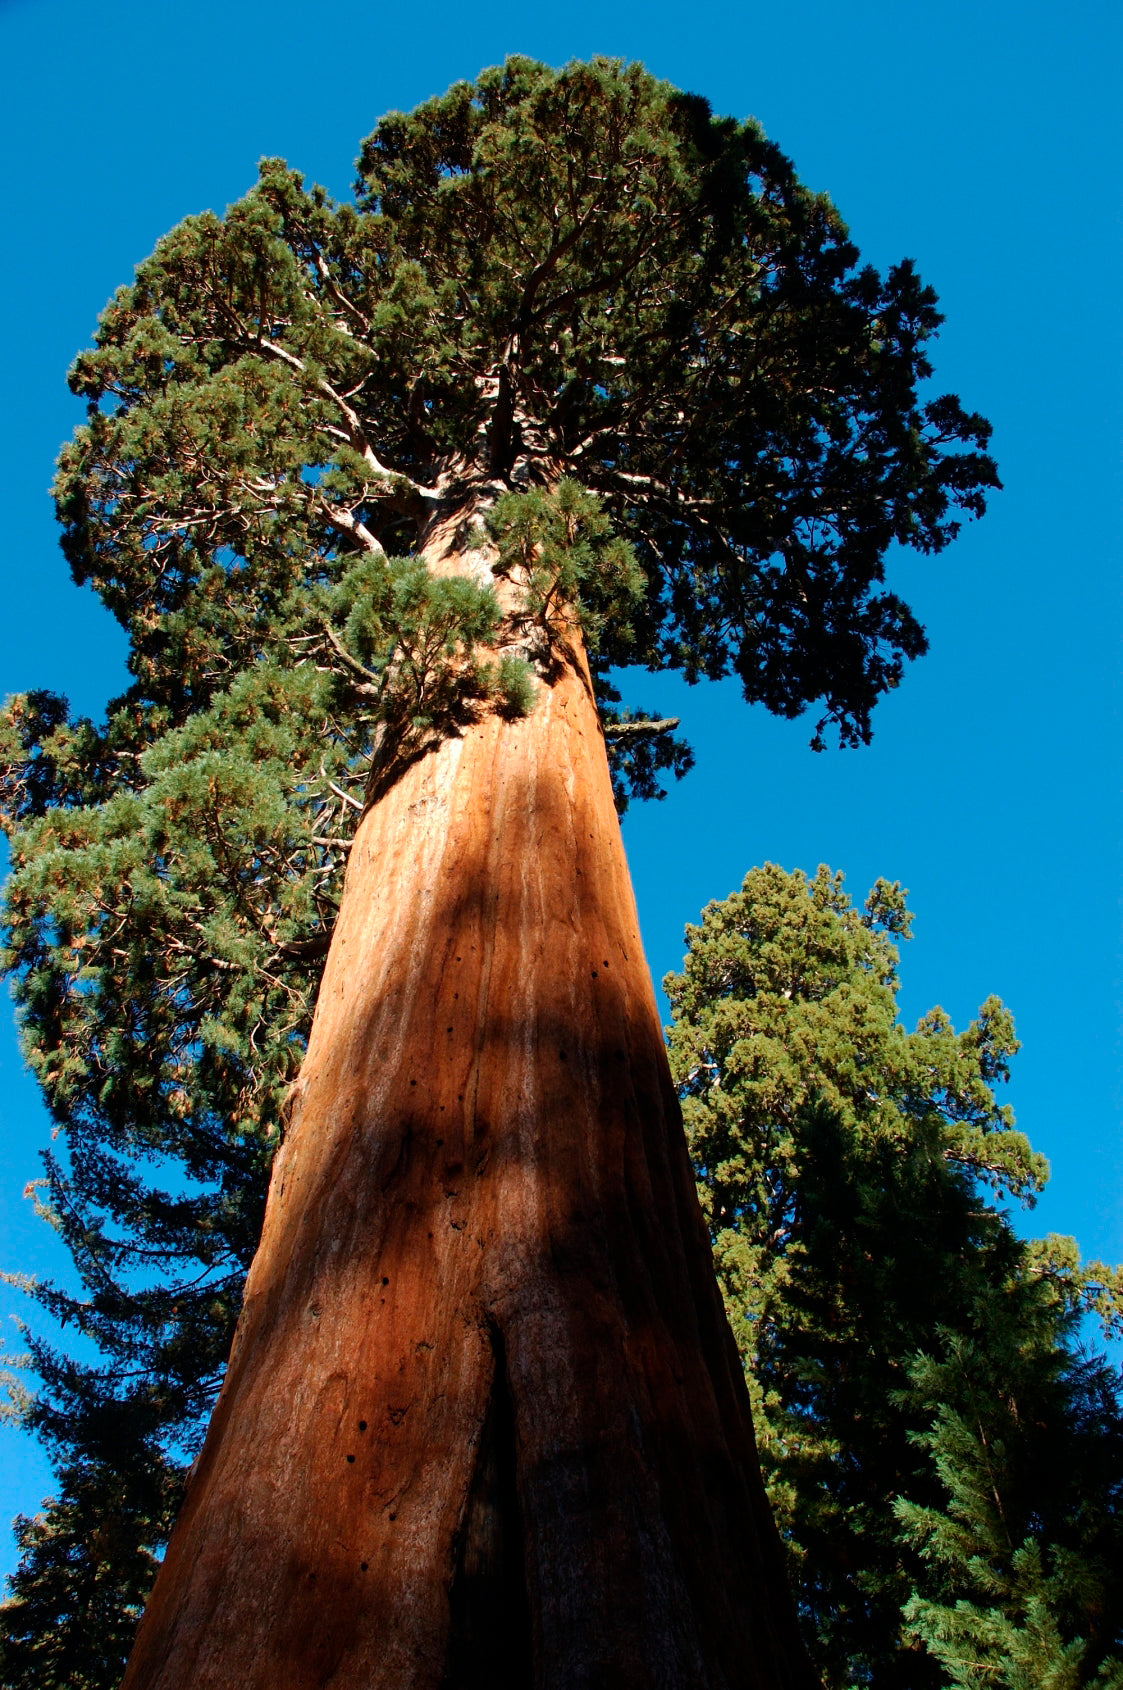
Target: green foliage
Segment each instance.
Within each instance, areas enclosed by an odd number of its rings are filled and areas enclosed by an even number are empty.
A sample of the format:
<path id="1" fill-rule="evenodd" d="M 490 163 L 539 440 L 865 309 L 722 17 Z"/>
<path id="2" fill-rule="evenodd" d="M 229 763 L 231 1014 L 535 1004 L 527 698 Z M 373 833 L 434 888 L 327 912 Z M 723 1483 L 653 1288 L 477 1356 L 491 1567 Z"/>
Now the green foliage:
<path id="1" fill-rule="evenodd" d="M 934 296 L 903 263 L 882 279 L 858 260 L 834 207 L 800 186 L 787 160 L 753 125 L 713 118 L 704 100 L 679 94 L 635 67 L 601 59 L 557 73 L 519 57 L 411 113 L 382 120 L 358 160 L 362 209 L 375 214 L 388 270 L 413 263 L 425 277 L 428 334 L 439 320 L 445 343 L 426 349 L 427 424 L 436 454 L 473 451 L 485 429 L 490 473 L 537 475 L 556 463 L 606 499 L 647 575 L 647 599 L 622 656 L 714 676 L 734 667 L 750 696 L 792 716 L 818 697 L 847 739 L 866 737 L 871 704 L 924 646 L 922 631 L 897 597 L 877 592 L 883 553 L 892 540 L 936 551 L 955 533 L 954 506 L 977 512 L 995 470 L 979 452 L 988 430 L 950 398 L 920 403 L 915 384 L 930 373 L 922 347 L 939 323 Z"/>
<path id="2" fill-rule="evenodd" d="M 429 726 L 455 712 L 465 692 L 480 690 L 480 670 L 473 660 L 473 648 L 494 636 L 501 616 L 494 591 L 461 577 L 434 577 L 420 558 L 389 559 L 365 557 L 345 574 L 329 601 L 343 624 L 344 642 L 381 685 L 379 708 L 388 722 L 407 720 Z"/>
<path id="3" fill-rule="evenodd" d="M 348 669 L 377 735 L 365 792 L 368 803 L 378 796 L 406 764 L 478 714 L 481 701 L 490 700 L 508 718 L 527 714 L 533 706 L 534 691 L 531 667 L 514 653 L 503 653 L 496 662 L 479 658 L 477 647 L 496 640 L 502 618 L 494 589 L 460 576 L 434 576 L 419 558 L 388 558 L 378 555 L 362 557 L 325 598 L 335 619 L 343 623 L 342 640 L 324 623 L 331 645 Z"/>
<path id="4" fill-rule="evenodd" d="M 923 1506 L 902 1497 L 893 1505 L 907 1541 L 919 1549 L 925 1568 L 919 1591 L 905 1603 L 906 1632 L 927 1646 L 956 1688 L 994 1683 L 1004 1690 L 1079 1690 L 1123 1684 L 1123 1422 L 1114 1381 L 1100 1362 L 1077 1363 L 1057 1342 L 1056 1315 L 1040 1297 L 1028 1296 L 1018 1320 L 996 1307 L 978 1339 L 942 1332 L 933 1355 L 919 1355 L 909 1368 L 909 1386 L 932 1418 L 914 1440 L 929 1453 L 943 1492 L 938 1506 Z"/>
<path id="5" fill-rule="evenodd" d="M 749 1373 L 765 1478 L 789 1551 L 809 1643 L 829 1690 L 865 1683 L 890 1690 L 982 1683 L 1043 1683 L 1048 1644 L 1082 1687 L 1123 1648 L 1123 1598 L 1117 1574 L 1123 1424 L 1114 1377 L 1102 1362 L 1079 1363 L 1071 1348 L 1077 1313 L 1102 1298 L 1106 1269 L 1080 1269 L 1073 1242 L 1056 1240 L 1047 1252 L 1022 1245 L 980 1186 L 1031 1200 L 1048 1173 L 993 1092 L 1017 1046 L 1009 1013 L 993 998 L 962 1035 L 935 1009 L 910 1034 L 897 1022 L 897 938 L 908 938 L 909 918 L 900 887 L 880 881 L 862 910 L 851 907 L 839 877 L 821 868 L 813 880 L 766 865 L 689 930 L 684 971 L 666 982 L 675 1015 L 670 1051 L 724 1294 Z M 944 1676 L 956 1648 L 969 1663 L 961 1680 Z M 1010 1534 L 995 1549 L 989 1507 Z M 955 1604 L 982 1603 L 965 1619 Z"/>
<path id="6" fill-rule="evenodd" d="M 1082 1262 L 1076 1239 L 1052 1233 L 1029 1244 L 1029 1259 L 1034 1275 L 1051 1290 L 1060 1309 L 1068 1313 L 1088 1312 L 1098 1317 L 1106 1334 L 1117 1341 L 1123 1337 L 1123 1266 L 1114 1266 L 1098 1261 Z"/>
<path id="7" fill-rule="evenodd" d="M 601 500 L 572 480 L 563 478 L 553 490 L 536 489 L 501 496 L 485 520 L 498 548 L 500 572 L 516 577 L 522 593 L 526 616 L 547 654 L 555 642 L 564 641 L 567 628 L 580 623 L 589 652 L 598 652 L 607 628 L 613 628 L 617 650 L 631 638 L 632 613 L 644 594 L 644 580 L 632 546 L 614 534 Z"/>
<path id="8" fill-rule="evenodd" d="M 534 706 L 536 691 L 533 668 L 525 659 L 513 653 L 503 653 L 494 669 L 493 692 L 501 712 L 511 720 L 529 715 Z"/>
<path id="9" fill-rule="evenodd" d="M 840 876 L 821 868 L 813 881 L 769 865 L 749 872 L 742 891 L 706 909 L 701 927 L 688 927 L 685 970 L 665 983 L 676 1017 L 671 1046 L 694 1158 L 704 1170 L 703 1200 L 718 1240 L 750 1211 L 759 1217 L 750 1250 L 771 1249 L 768 1240 L 786 1227 L 799 1173 L 795 1126 L 815 1099 L 825 1103 L 848 1129 L 862 1128 L 891 1144 L 910 1141 L 920 1125 L 933 1135 L 937 1153 L 1025 1197 L 1040 1189 L 1048 1173 L 991 1089 L 1018 1048 L 1011 1017 L 997 999 L 989 999 L 968 1031 L 957 1035 L 941 1009 L 931 1011 L 910 1035 L 897 1023 L 897 955 L 890 936 L 908 937 L 909 922 L 900 887 L 879 881 L 864 910 L 852 909 Z M 745 1261 L 754 1279 L 758 1256 Z"/>
<path id="10" fill-rule="evenodd" d="M 410 550 L 419 525 L 447 497 L 548 487 L 569 476 L 602 499 L 621 539 L 610 599 L 642 582 L 642 602 L 621 619 L 594 603 L 604 661 L 680 667 L 691 677 L 738 672 L 748 696 L 792 716 L 818 698 L 846 741 L 868 737 L 871 706 L 926 642 L 903 602 L 880 590 L 885 550 L 894 542 L 938 552 L 957 532 L 956 509 L 977 515 L 996 472 L 981 450 L 990 430 L 950 397 L 921 400 L 936 299 L 905 263 L 883 278 L 863 267 L 833 206 L 802 188 L 786 158 L 753 125 L 724 120 L 635 67 L 603 59 L 557 72 L 519 57 L 405 116 L 386 117 L 361 149 L 357 205 L 336 205 L 275 159 L 262 164 L 259 184 L 224 217 L 192 217 L 169 235 L 105 311 L 96 348 L 78 359 L 71 380 L 92 414 L 61 459 L 56 493 L 76 577 L 93 582 L 134 637 L 136 675 L 148 683 L 174 643 L 180 696 L 244 662 L 263 609 L 303 580 L 331 576 L 339 552 Z"/>
<path id="11" fill-rule="evenodd" d="M 69 1467 L 59 1475 L 61 1496 L 34 1519 L 17 1519 L 16 1535 L 22 1558 L 0 1610 L 0 1681 L 9 1690 L 98 1690 L 119 1681 L 158 1562 L 158 1550 L 169 1529 L 179 1497 L 179 1486 L 170 1483 L 143 1446 L 121 1454 L 118 1470 Z"/>

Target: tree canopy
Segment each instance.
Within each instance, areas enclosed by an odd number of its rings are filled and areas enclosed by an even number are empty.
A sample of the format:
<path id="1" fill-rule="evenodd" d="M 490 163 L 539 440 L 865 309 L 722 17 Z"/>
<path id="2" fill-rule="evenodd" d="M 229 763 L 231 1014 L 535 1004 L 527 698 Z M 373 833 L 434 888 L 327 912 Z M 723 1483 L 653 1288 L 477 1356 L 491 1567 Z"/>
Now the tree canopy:
<path id="1" fill-rule="evenodd" d="M 706 104 L 615 60 L 550 69 L 518 57 L 408 114 L 385 117 L 361 148 L 354 204 L 337 206 L 276 159 L 263 162 L 258 186 L 225 215 L 188 218 L 106 308 L 95 350 L 77 359 L 71 386 L 91 404 L 91 420 L 59 464 L 58 502 L 75 577 L 93 582 L 130 633 L 145 700 L 179 712 L 197 706 L 277 636 L 273 618 L 287 596 L 377 542 L 393 553 L 450 487 L 548 485 L 569 474 L 602 498 L 643 568 L 643 596 L 634 616 L 615 621 L 602 648 L 603 661 L 682 667 L 690 677 L 738 672 L 748 697 L 792 716 L 819 699 L 846 739 L 868 738 L 871 707 L 925 640 L 901 599 L 881 590 L 884 554 L 893 542 L 937 553 L 998 482 L 984 448 L 990 427 L 951 397 L 921 398 L 929 341 L 940 321 L 934 296 L 905 261 L 882 277 L 865 265 L 827 198 L 810 193 L 755 124 L 714 118 Z"/>
<path id="2" fill-rule="evenodd" d="M 1082 1266 L 1072 1239 L 1021 1242 L 994 1196 L 1032 1202 L 1048 1172 L 995 1093 L 1018 1046 L 1010 1013 L 993 997 L 962 1034 L 935 1008 L 908 1033 L 897 1018 L 898 949 L 911 924 L 900 886 L 879 881 L 863 909 L 852 906 L 839 876 L 822 867 L 813 879 L 766 865 L 688 930 L 684 970 L 665 982 L 675 1015 L 669 1044 L 721 1281 L 752 1383 L 766 1484 L 785 1535 L 809 1643 L 828 1687 L 888 1687 L 1116 1685 L 1123 1670 L 1123 1582 L 1119 1577 L 1123 1490 L 1123 1419 L 1117 1374 L 1100 1358 L 1081 1355 L 1079 1311 L 1094 1308 L 1118 1332 L 1123 1274 L 1098 1262 Z"/>

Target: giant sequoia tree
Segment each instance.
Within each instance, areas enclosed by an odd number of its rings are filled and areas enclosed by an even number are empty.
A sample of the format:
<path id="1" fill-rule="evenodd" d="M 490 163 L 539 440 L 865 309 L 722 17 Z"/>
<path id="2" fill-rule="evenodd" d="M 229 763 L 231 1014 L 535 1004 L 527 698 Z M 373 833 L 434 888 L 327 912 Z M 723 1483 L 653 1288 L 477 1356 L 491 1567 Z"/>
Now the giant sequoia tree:
<path id="1" fill-rule="evenodd" d="M 163 1473 L 209 1402 L 262 1216 L 256 1194 L 274 1151 L 269 1199 L 224 1381 L 129 1667 L 127 1685 L 809 1685 L 756 1464 L 744 1381 L 717 1290 L 642 950 L 612 796 L 640 792 L 685 756 L 619 705 L 606 672 L 625 663 L 741 678 L 747 698 L 864 741 L 874 703 L 925 645 L 922 629 L 881 580 L 893 542 L 936 554 L 995 482 L 983 422 L 950 398 L 919 397 L 938 312 L 911 267 L 862 269 L 842 223 L 759 132 L 616 62 L 550 69 L 519 59 L 377 128 L 360 153 L 356 203 L 338 206 L 276 160 L 227 216 L 189 218 L 114 299 L 71 379 L 90 416 L 61 460 L 57 494 L 69 559 L 128 629 L 134 684 L 98 730 L 43 694 L 14 702 L 6 721 L 6 811 L 15 837 L 8 921 L 31 1056 L 70 1148 L 43 1198 L 79 1261 L 88 1295 L 53 1303 L 98 1338 L 110 1359 L 99 1383 L 39 1346 L 52 1394 L 32 1415 L 83 1467 L 128 1427 L 150 1490 L 121 1509 L 158 1521 Z M 170 1155 L 188 1179 L 157 1183 Z"/>

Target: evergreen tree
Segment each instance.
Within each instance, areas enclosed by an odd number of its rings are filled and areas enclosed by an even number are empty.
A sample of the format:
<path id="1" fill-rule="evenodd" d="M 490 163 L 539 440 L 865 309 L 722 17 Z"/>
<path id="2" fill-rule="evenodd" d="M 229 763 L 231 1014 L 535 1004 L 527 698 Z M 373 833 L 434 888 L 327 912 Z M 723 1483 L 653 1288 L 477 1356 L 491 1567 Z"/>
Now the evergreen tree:
<path id="1" fill-rule="evenodd" d="M 11 1581 L 0 1634 L 0 1681 L 6 1686 L 65 1686 L 67 1690 L 98 1690 L 118 1683 L 158 1563 L 148 1544 L 162 1542 L 171 1526 L 178 1490 L 167 1485 L 163 1463 L 146 1447 L 123 1441 L 116 1452 L 116 1465 L 105 1448 L 94 1465 L 73 1462 L 59 1471 L 59 1494 L 39 1518 L 16 1520 L 21 1562 Z"/>
<path id="2" fill-rule="evenodd" d="M 129 633 L 132 686 L 98 729 L 44 694 L 12 702 L 5 720 L 4 810 L 13 845 L 8 952 L 31 1058 L 68 1152 L 48 1165 L 44 1205 L 75 1257 L 83 1292 L 37 1294 L 100 1344 L 105 1365 L 86 1369 L 35 1346 L 46 1387 L 28 1416 L 60 1449 L 63 1488 L 35 1543 L 94 1530 L 83 1499 L 114 1479 L 121 1456 L 103 1429 L 120 1407 L 153 1457 L 158 1501 L 129 1493 L 136 1555 L 159 1549 L 164 1504 L 217 1392 L 273 1163 L 271 1195 L 229 1369 L 128 1677 L 132 1684 L 358 1682 L 579 1681 L 701 1683 L 804 1684 L 751 1449 L 747 1402 L 715 1298 L 618 837 L 604 739 L 616 745 L 616 798 L 649 794 L 688 757 L 608 687 L 612 664 L 740 676 L 746 696 L 791 717 L 815 702 L 847 743 L 869 738 L 872 705 L 924 648 L 923 630 L 881 578 L 892 541 L 937 553 L 996 482 L 984 422 L 950 398 L 921 398 L 936 300 L 906 263 L 881 276 L 859 263 L 841 220 L 758 131 L 611 60 L 556 71 L 516 58 L 411 114 L 386 117 L 361 149 L 355 204 L 337 205 L 275 159 L 227 216 L 188 218 L 115 297 L 71 378 L 90 415 L 61 460 L 56 493 L 74 578 L 93 585 Z M 6 1623 L 25 1651 L 31 1586 L 24 1580 Z"/>
<path id="3" fill-rule="evenodd" d="M 670 1052 L 727 1304 L 751 1377 L 766 1484 L 785 1537 L 807 1638 L 827 1686 L 911 1690 L 977 1683 L 1087 1685 L 1118 1667 L 1123 1590 L 1118 1576 L 1123 1423 L 1114 1376 L 1102 1361 L 1081 1361 L 1073 1347 L 1078 1313 L 1094 1305 L 1117 1319 L 1119 1274 L 1096 1263 L 1081 1268 L 1071 1239 L 1024 1246 L 983 1189 L 1032 1200 L 1048 1172 L 994 1094 L 1018 1045 L 1009 1013 L 993 998 L 962 1035 L 935 1009 L 908 1034 L 897 1019 L 897 938 L 908 937 L 909 919 L 900 887 L 879 881 L 863 910 L 852 907 L 839 877 L 821 867 L 813 880 L 766 865 L 689 930 L 684 972 L 666 981 L 675 1015 Z"/>
<path id="4" fill-rule="evenodd" d="M 909 1366 L 910 1394 L 927 1415 L 927 1427 L 913 1435 L 938 1474 L 941 1495 L 934 1505 L 899 1496 L 893 1505 L 907 1542 L 919 1551 L 923 1562 L 904 1610 L 906 1634 L 923 1643 L 942 1669 L 942 1681 L 958 1690 L 985 1683 L 1011 1690 L 1112 1690 L 1123 1683 L 1123 1428 L 1118 1379 L 1099 1357 L 1081 1359 L 1059 1341 L 1055 1307 L 1043 1306 L 1037 1283 L 1001 1287 L 1001 1307 L 980 1311 L 975 1334 L 945 1331 Z M 1011 1320 L 1011 1291 L 1019 1304 Z"/>

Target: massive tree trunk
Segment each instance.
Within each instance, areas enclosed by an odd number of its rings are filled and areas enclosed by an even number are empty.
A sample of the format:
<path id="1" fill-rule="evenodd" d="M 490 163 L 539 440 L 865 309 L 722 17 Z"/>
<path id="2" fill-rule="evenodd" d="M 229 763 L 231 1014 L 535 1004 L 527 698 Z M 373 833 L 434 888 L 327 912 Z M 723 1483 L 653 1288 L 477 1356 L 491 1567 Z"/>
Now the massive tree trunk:
<path id="1" fill-rule="evenodd" d="M 124 1682 L 125 1690 L 313 1690 L 437 1690 L 806 1687 L 815 1683 L 800 1646 L 756 1461 L 747 1393 L 714 1278 L 639 929 L 587 667 L 574 640 L 523 721 L 487 715 L 411 764 L 361 820 L 289 1131 L 273 1172 L 267 1215 L 223 1389 Z M 440 568 L 466 568 L 444 540 L 429 553 Z"/>

